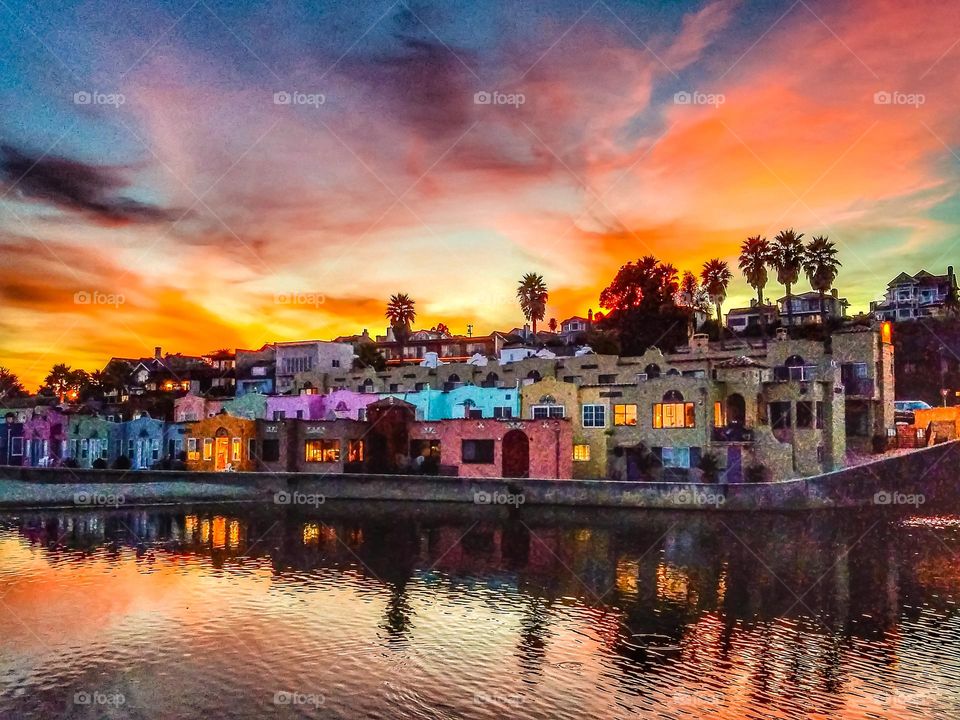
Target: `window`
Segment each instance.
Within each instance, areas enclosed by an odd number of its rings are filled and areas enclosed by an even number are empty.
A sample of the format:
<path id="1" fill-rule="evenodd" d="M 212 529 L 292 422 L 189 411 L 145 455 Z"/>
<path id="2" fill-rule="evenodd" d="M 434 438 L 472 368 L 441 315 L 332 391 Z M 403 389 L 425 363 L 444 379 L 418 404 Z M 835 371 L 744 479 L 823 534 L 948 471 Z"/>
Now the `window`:
<path id="1" fill-rule="evenodd" d="M 814 404 L 809 401 L 798 401 L 796 405 L 796 427 L 801 428 L 812 428 L 814 424 Z"/>
<path id="2" fill-rule="evenodd" d="M 235 437 L 232 440 L 232 461 L 240 461 L 242 454 L 241 448 L 242 448 L 241 438 Z"/>
<path id="3" fill-rule="evenodd" d="M 252 461 L 257 459 L 256 440 L 255 438 L 248 438 L 248 456 Z"/>
<path id="4" fill-rule="evenodd" d="M 400 387 L 398 383 L 391 383 L 389 386 L 389 392 L 394 393 L 396 393 L 400 391 Z"/>
<path id="5" fill-rule="evenodd" d="M 770 421 L 773 429 L 788 429 L 792 426 L 791 415 L 791 406 L 790 402 L 773 402 L 769 404 L 770 412 Z"/>
<path id="6" fill-rule="evenodd" d="M 187 438 L 187 460 L 199 460 L 198 444 L 198 440 L 194 437 Z"/>
<path id="7" fill-rule="evenodd" d="M 279 439 L 264 439 L 261 443 L 261 460 L 265 462 L 276 462 L 280 460 L 280 443 Z"/>
<path id="8" fill-rule="evenodd" d="M 635 426 L 637 423 L 637 404 L 616 404 L 614 407 L 614 426 Z"/>
<path id="9" fill-rule="evenodd" d="M 661 458 L 663 467 L 668 468 L 691 468 L 691 448 L 687 447 L 663 447 L 661 450 Z"/>
<path id="10" fill-rule="evenodd" d="M 23 437 L 12 437 L 11 440 L 11 456 L 23 456 Z"/>
<path id="11" fill-rule="evenodd" d="M 358 417 L 358 421 L 367 421 L 367 408 L 359 408 L 357 412 Z"/>
<path id="12" fill-rule="evenodd" d="M 348 462 L 354 463 L 359 462 L 363 462 L 364 458 L 364 442 L 361 438 L 354 440 L 348 440 Z"/>
<path id="13" fill-rule="evenodd" d="M 286 415 L 285 411 L 279 410 L 273 410 L 273 421 L 280 421 L 285 419 Z"/>
<path id="14" fill-rule="evenodd" d="M 470 419 L 483 419 L 483 413 L 482 409 L 476 408 L 472 408 L 468 407 L 466 417 Z"/>
<path id="15" fill-rule="evenodd" d="M 725 410 L 723 402 L 714 402 L 714 427 L 722 428 L 726 426 Z"/>
<path id="16" fill-rule="evenodd" d="M 602 428 L 606 426 L 606 405 L 591 404 L 589 405 L 584 405 L 582 409 L 582 424 L 584 428 Z"/>
<path id="17" fill-rule="evenodd" d="M 598 383 L 604 385 L 615 384 L 617 381 L 617 375 L 613 374 L 601 374 L 598 379 Z"/>
<path id="18" fill-rule="evenodd" d="M 658 429 L 665 428 L 694 428 L 696 424 L 694 403 L 671 402 L 653 404 L 653 427 Z"/>
<path id="19" fill-rule="evenodd" d="M 86 439 L 81 439 L 80 444 L 80 453 L 81 459 L 87 459 L 89 452 L 89 441 Z"/>
<path id="20" fill-rule="evenodd" d="M 532 419 L 540 419 L 561 418 L 565 417 L 565 408 L 561 405 L 536 405 L 532 407 Z"/>
<path id="21" fill-rule="evenodd" d="M 128 438 L 127 445 L 127 449 L 126 453 L 127 457 L 132 458 L 134 453 L 134 440 Z"/>
<path id="22" fill-rule="evenodd" d="M 493 408 L 493 417 L 502 419 L 507 418 L 512 418 L 512 408 L 508 406 L 497 406 Z"/>
<path id="23" fill-rule="evenodd" d="M 485 464 L 494 462 L 495 453 L 493 440 L 462 440 L 461 452 L 463 463 L 478 464 Z"/>
<path id="24" fill-rule="evenodd" d="M 338 368 L 342 365 L 339 359 L 333 359 L 332 362 L 332 367 L 334 368 Z"/>
<path id="25" fill-rule="evenodd" d="M 307 462 L 321 462 L 326 463 L 339 462 L 340 458 L 340 442 L 337 440 L 307 440 L 305 443 L 305 458 Z"/>
<path id="26" fill-rule="evenodd" d="M 822 401 L 816 401 L 816 416 L 815 421 L 817 429 L 824 429 L 824 405 Z"/>
<path id="27" fill-rule="evenodd" d="M 590 446 L 587 444 L 578 444 L 573 446 L 573 461 L 590 461 Z"/>
<path id="28" fill-rule="evenodd" d="M 304 414 L 303 410 L 297 410 L 296 413 L 296 418 L 302 421 Z"/>
<path id="29" fill-rule="evenodd" d="M 154 439 L 151 443 L 151 457 L 153 461 L 158 461 L 160 457 L 160 443 L 159 439 Z"/>
<path id="30" fill-rule="evenodd" d="M 415 383 L 415 392 L 421 392 L 426 389 L 426 383 L 422 382 L 417 382 L 419 383 Z"/>
<path id="31" fill-rule="evenodd" d="M 203 438 L 203 460 L 208 461 L 212 459 L 213 455 L 213 438 Z"/>

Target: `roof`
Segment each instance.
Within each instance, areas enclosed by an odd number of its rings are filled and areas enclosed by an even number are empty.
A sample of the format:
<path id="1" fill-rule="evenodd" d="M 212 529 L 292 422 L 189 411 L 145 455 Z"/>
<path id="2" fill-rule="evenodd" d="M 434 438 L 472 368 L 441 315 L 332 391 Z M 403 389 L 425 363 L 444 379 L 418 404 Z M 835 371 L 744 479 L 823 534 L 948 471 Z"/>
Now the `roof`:
<path id="1" fill-rule="evenodd" d="M 560 324 L 561 326 L 568 323 L 572 321 L 581 321 L 585 323 L 590 322 L 588 318 L 580 316 L 573 316 L 564 320 Z"/>
<path id="2" fill-rule="evenodd" d="M 727 311 L 726 315 L 746 315 L 755 314 L 759 315 L 761 310 L 760 306 L 750 306 L 752 307 L 736 308 Z M 764 305 L 763 308 L 769 313 L 777 313 L 777 308 L 772 305 Z"/>
<path id="3" fill-rule="evenodd" d="M 923 269 L 911 277 L 907 272 L 902 272 L 889 283 L 887 287 L 894 287 L 898 285 L 911 284 L 917 283 L 922 284 L 929 284 L 945 282 L 949 282 L 950 276 L 946 274 L 940 275 L 934 275 Z"/>
<path id="4" fill-rule="evenodd" d="M 768 366 L 759 363 L 748 356 L 738 356 L 720 362 L 716 364 L 716 368 L 742 368 L 746 367 L 763 368 Z"/>

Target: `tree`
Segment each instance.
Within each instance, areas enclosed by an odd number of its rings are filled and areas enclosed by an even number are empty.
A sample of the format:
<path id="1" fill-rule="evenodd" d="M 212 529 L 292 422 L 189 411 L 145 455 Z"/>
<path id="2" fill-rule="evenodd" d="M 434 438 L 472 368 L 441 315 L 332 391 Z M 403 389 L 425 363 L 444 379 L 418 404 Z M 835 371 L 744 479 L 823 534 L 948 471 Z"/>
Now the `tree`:
<path id="1" fill-rule="evenodd" d="M 45 379 L 44 386 L 48 389 L 62 402 L 68 399 L 75 399 L 79 396 L 81 389 L 89 383 L 89 378 L 86 372 L 82 370 L 72 370 L 67 364 L 55 364 Z"/>
<path id="2" fill-rule="evenodd" d="M 551 332 L 556 333 L 558 326 L 558 322 L 556 318 L 552 317 L 549 321 L 548 326 Z"/>
<path id="3" fill-rule="evenodd" d="M 826 312 L 825 295 L 831 288 L 837 276 L 842 265 L 836 257 L 838 252 L 836 246 L 825 236 L 815 236 L 806 247 L 803 265 L 804 271 L 812 288 L 818 292 L 820 297 L 820 304 L 821 324 L 826 327 Z"/>
<path id="4" fill-rule="evenodd" d="M 662 263 L 653 256 L 646 256 L 635 262 L 629 262 L 622 266 L 609 286 L 603 290 L 600 296 L 600 305 L 609 310 L 601 324 L 617 331 L 621 352 L 628 355 L 642 354 L 649 347 L 656 346 L 665 351 L 671 351 L 678 345 L 686 341 L 688 323 L 691 312 L 689 308 L 677 306 L 676 299 L 679 287 L 676 268 L 667 263 Z"/>
<path id="5" fill-rule="evenodd" d="M 405 293 L 398 293 L 391 296 L 388 302 L 385 315 L 390 322 L 398 341 L 404 342 L 409 335 L 412 324 L 416 318 L 415 301 Z"/>
<path id="6" fill-rule="evenodd" d="M 373 368 L 375 371 L 380 372 L 386 369 L 386 360 L 373 344 L 364 342 L 357 347 L 357 353 L 354 359 L 353 364 L 354 369 L 358 370 L 366 368 Z"/>
<path id="7" fill-rule="evenodd" d="M 700 276 L 703 287 L 716 310 L 718 327 L 720 331 L 720 338 L 722 343 L 724 324 L 722 314 L 722 303 L 726 299 L 727 289 L 733 276 L 726 262 L 718 258 L 714 258 L 704 263 Z"/>
<path id="8" fill-rule="evenodd" d="M 761 336 L 766 339 L 766 314 L 763 301 L 763 291 L 768 279 L 768 265 L 772 264 L 772 255 L 770 245 L 766 238 L 757 235 L 748 238 L 742 243 L 739 259 L 739 268 L 750 286 L 757 291 L 757 298 L 760 317 Z"/>
<path id="9" fill-rule="evenodd" d="M 792 289 L 793 285 L 798 281 L 803 265 L 805 250 L 802 239 L 804 233 L 797 233 L 792 229 L 780 231 L 774 239 L 772 246 L 772 265 L 777 271 L 778 282 L 784 286 L 786 295 L 787 321 L 788 328 L 793 326 Z"/>
<path id="10" fill-rule="evenodd" d="M 25 397 L 28 393 L 17 375 L 7 368 L 0 366 L 0 400 L 4 400 L 12 398 Z"/>
<path id="11" fill-rule="evenodd" d="M 951 285 L 944 300 L 944 309 L 945 313 L 948 318 L 955 318 L 960 317 L 960 294 L 958 294 L 958 287 L 955 285 Z"/>
<path id="12" fill-rule="evenodd" d="M 103 384 L 104 392 L 116 391 L 122 393 L 129 384 L 132 371 L 130 364 L 122 360 L 112 359 L 103 370 Z"/>
<path id="13" fill-rule="evenodd" d="M 525 318 L 532 323 L 532 334 L 536 336 L 538 320 L 543 320 L 548 298 L 548 290 L 541 275 L 531 272 L 524 275 L 519 283 L 516 295 L 518 297 L 521 309 Z"/>

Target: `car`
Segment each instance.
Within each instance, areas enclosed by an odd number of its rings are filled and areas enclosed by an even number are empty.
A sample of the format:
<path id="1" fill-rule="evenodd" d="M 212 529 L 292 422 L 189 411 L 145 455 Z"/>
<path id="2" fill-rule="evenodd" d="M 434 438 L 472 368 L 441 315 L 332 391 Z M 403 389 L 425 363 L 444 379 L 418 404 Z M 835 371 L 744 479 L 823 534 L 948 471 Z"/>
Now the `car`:
<path id="1" fill-rule="evenodd" d="M 922 410 L 931 409 L 931 406 L 926 402 L 918 400 L 901 400 L 894 402 L 895 414 L 895 423 L 913 425 L 915 421 L 915 411 Z"/>

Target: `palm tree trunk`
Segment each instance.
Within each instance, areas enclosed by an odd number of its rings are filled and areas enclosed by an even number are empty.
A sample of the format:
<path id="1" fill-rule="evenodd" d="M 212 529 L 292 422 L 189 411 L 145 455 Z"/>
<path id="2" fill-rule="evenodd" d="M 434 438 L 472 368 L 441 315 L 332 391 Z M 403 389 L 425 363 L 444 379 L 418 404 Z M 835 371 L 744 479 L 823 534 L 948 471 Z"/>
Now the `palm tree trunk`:
<path id="1" fill-rule="evenodd" d="M 722 350 L 724 346 L 724 325 L 722 317 L 722 306 L 720 302 L 715 302 L 716 307 L 718 326 L 718 336 L 720 344 Z"/>
<path id="2" fill-rule="evenodd" d="M 820 298 L 820 306 L 821 324 L 823 327 L 825 333 L 826 323 L 825 291 L 822 289 L 818 290 Z"/>
<path id="3" fill-rule="evenodd" d="M 786 296 L 787 302 L 787 321 L 788 333 L 793 324 L 792 301 L 792 283 L 785 283 Z"/>
<path id="4" fill-rule="evenodd" d="M 761 337 L 764 343 L 766 343 L 767 333 L 767 327 L 765 311 L 763 304 L 763 291 L 762 287 L 757 287 L 758 301 L 758 305 L 760 313 Z"/>
<path id="5" fill-rule="evenodd" d="M 537 328 L 537 319 L 535 315 L 532 318 L 532 332 L 534 341 L 536 340 Z"/>

